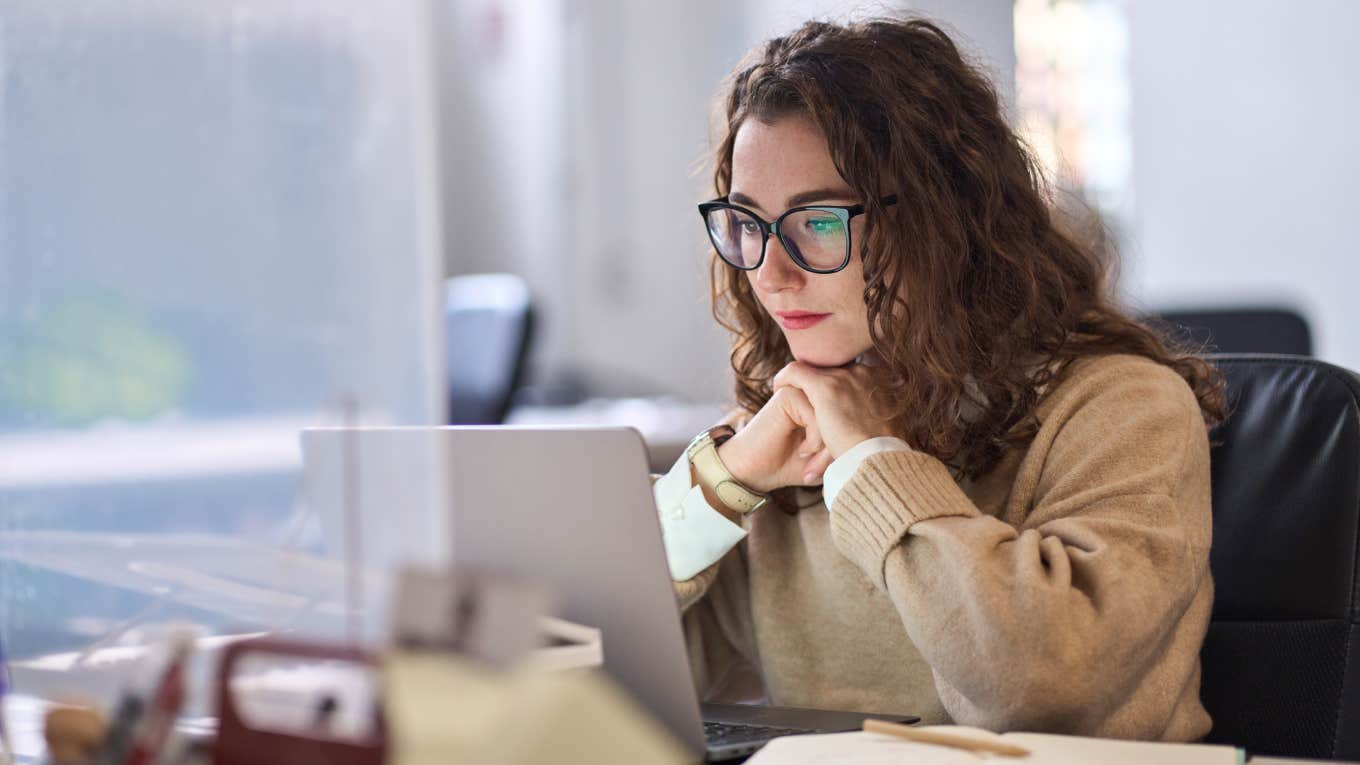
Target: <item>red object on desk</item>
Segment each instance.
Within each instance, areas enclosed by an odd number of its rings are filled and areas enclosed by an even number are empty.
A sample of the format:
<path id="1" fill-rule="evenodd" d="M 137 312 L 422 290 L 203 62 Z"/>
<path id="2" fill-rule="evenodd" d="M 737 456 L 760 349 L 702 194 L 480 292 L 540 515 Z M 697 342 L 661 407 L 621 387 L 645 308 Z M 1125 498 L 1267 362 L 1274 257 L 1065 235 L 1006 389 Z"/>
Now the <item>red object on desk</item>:
<path id="1" fill-rule="evenodd" d="M 381 765 L 386 751 L 385 728 L 380 714 L 376 721 L 373 738 L 361 741 L 249 728 L 237 709 L 231 687 L 231 680 L 238 662 L 248 654 L 343 661 L 371 666 L 378 665 L 373 655 L 360 649 L 283 640 L 266 637 L 232 644 L 226 648 L 219 666 L 217 682 L 219 729 L 213 752 L 213 765 L 268 765 L 272 763 L 291 765 Z"/>
<path id="2" fill-rule="evenodd" d="M 187 640 L 177 644 L 152 697 L 151 705 L 140 731 L 135 737 L 124 760 L 124 765 L 147 765 L 159 757 L 182 707 L 185 696 L 184 670 L 190 648 Z"/>

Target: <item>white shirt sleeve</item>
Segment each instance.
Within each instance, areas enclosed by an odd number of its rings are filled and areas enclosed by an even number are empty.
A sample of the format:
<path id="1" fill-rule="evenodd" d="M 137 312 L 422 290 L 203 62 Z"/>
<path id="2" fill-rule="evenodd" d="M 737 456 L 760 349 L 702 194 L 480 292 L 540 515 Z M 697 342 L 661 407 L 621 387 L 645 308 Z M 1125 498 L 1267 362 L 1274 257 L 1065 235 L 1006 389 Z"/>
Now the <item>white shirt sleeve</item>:
<path id="1" fill-rule="evenodd" d="M 853 476 L 865 459 L 880 452 L 900 450 L 911 451 L 911 447 L 902 439 L 894 437 L 877 437 L 865 440 L 848 450 L 830 464 L 823 475 L 823 495 L 826 507 L 831 510 L 836 497 L 844 486 Z"/>
<path id="2" fill-rule="evenodd" d="M 655 482 L 653 489 L 661 524 L 665 549 L 673 581 L 684 581 L 692 578 L 719 560 L 746 536 L 746 531 L 740 526 L 733 523 L 707 503 L 700 487 L 692 484 L 688 456 L 682 454 L 670 471 Z"/>

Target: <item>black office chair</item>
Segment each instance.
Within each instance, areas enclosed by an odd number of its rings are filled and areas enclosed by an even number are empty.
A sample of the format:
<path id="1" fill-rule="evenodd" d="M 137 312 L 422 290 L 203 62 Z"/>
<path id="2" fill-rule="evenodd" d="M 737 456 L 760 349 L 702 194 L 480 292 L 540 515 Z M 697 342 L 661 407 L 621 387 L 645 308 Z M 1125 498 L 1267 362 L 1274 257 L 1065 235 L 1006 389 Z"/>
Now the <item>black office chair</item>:
<path id="1" fill-rule="evenodd" d="M 533 333 L 534 314 L 528 285 L 520 277 L 509 274 L 477 274 L 450 278 L 445 283 L 445 363 L 449 408 L 448 424 L 498 424 L 504 421 L 514 394 L 521 384 Z"/>
<path id="2" fill-rule="evenodd" d="M 1146 319 L 1151 322 L 1167 326 L 1173 334 L 1213 353 L 1260 353 L 1311 356 L 1313 352 L 1309 325 L 1303 316 L 1290 308 L 1250 308 L 1210 310 L 1177 310 L 1148 315 Z"/>
<path id="3" fill-rule="evenodd" d="M 1202 699 L 1215 721 L 1209 740 L 1240 746 L 1255 754 L 1360 759 L 1360 596 L 1356 593 L 1360 563 L 1360 379 L 1345 369 L 1307 358 L 1263 355 L 1210 356 L 1227 377 L 1231 415 L 1212 435 L 1213 541 L 1210 560 L 1216 588 L 1212 619 L 1202 653 Z"/>

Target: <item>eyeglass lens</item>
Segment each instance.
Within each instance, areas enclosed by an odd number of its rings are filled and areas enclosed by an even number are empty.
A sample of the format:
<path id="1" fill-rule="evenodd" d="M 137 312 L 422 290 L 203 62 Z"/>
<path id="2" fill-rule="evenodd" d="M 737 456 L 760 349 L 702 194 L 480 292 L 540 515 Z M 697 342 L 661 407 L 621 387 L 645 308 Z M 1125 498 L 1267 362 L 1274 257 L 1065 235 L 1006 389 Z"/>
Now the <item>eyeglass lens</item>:
<path id="1" fill-rule="evenodd" d="M 825 210 L 807 209 L 788 214 L 779 225 L 779 235 L 782 243 L 792 257 L 807 267 L 819 270 L 830 270 L 838 268 L 844 263 L 848 251 L 847 224 L 837 213 Z M 707 221 L 710 237 L 719 255 L 729 264 L 742 269 L 750 269 L 759 265 L 765 242 L 761 224 L 751 216 L 733 208 L 716 208 L 709 211 Z"/>

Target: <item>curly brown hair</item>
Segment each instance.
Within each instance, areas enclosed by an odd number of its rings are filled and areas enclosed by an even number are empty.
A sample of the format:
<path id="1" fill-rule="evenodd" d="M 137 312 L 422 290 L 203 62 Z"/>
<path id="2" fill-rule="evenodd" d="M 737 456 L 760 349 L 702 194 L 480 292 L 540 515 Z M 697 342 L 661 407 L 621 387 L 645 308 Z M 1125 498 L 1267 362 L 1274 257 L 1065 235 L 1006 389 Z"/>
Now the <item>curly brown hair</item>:
<path id="1" fill-rule="evenodd" d="M 739 128 L 747 118 L 769 123 L 791 115 L 810 118 L 826 137 L 836 168 L 867 206 L 865 233 L 861 247 L 871 339 L 882 360 L 875 398 L 884 416 L 909 443 L 953 466 L 960 476 L 976 477 L 994 466 L 1005 449 L 1027 443 L 1038 427 L 1034 415 L 1041 393 L 1081 357 L 1117 353 L 1141 355 L 1175 370 L 1192 387 L 1208 426 L 1224 418 L 1223 380 L 1217 370 L 1193 352 L 1119 310 L 1110 294 L 1111 254 L 1064 223 L 1051 190 L 1029 152 L 1004 119 L 993 86 L 938 26 L 919 18 L 885 18 L 843 25 L 812 21 L 753 50 L 731 76 L 723 92 L 724 132 L 716 148 L 714 182 L 720 198 L 730 191 L 734 142 Z M 714 317 L 733 334 L 732 362 L 738 405 L 753 414 L 772 396 L 771 379 L 793 356 L 778 326 L 762 309 L 745 275 L 709 253 Z M 882 197 L 892 194 L 901 202 L 885 207 Z"/>

